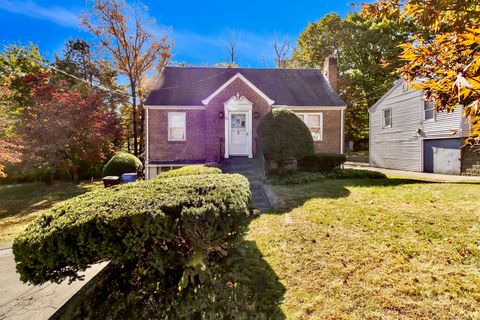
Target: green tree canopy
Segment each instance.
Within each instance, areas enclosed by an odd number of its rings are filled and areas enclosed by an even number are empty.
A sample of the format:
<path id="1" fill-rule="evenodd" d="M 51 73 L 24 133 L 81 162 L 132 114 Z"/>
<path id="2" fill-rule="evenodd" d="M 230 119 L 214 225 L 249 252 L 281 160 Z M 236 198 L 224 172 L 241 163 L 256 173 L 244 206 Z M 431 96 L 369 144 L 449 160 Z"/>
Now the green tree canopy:
<path id="1" fill-rule="evenodd" d="M 394 72 L 401 64 L 399 44 L 403 43 L 412 29 L 412 23 L 401 23 L 386 19 L 380 23 L 366 18 L 357 13 L 351 13 L 344 20 L 338 14 L 329 14 L 318 21 L 309 24 L 301 34 L 292 56 L 292 63 L 299 67 L 322 68 L 325 58 L 331 54 L 337 57 L 340 77 L 339 82 L 339 93 L 348 106 L 346 114 L 346 136 L 354 141 L 368 138 L 368 108 L 390 88 L 397 76 Z"/>

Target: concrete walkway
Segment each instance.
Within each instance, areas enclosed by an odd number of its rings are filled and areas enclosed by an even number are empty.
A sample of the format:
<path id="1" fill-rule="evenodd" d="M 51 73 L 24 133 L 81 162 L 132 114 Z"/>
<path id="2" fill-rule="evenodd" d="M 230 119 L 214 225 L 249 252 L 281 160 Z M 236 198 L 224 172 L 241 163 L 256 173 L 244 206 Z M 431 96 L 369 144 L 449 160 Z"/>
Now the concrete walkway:
<path id="1" fill-rule="evenodd" d="M 265 192 L 265 178 L 262 172 L 260 161 L 256 158 L 251 159 L 244 157 L 230 157 L 232 158 L 222 160 L 222 171 L 226 173 L 236 173 L 244 175 L 249 180 L 254 204 L 257 209 L 263 212 L 269 212 L 272 208 L 268 198 Z"/>
<path id="2" fill-rule="evenodd" d="M 11 248 L 11 243 L 0 245 L 0 320 L 21 320 L 34 319 L 39 320 L 48 319 L 91 279 L 106 266 L 107 262 L 92 266 L 84 272 L 85 278 L 81 281 L 76 281 L 69 285 L 67 279 L 59 284 L 51 283 L 47 283 L 40 286 L 26 285 L 20 281 L 19 276 L 16 272 L 14 259 Z"/>
<path id="3" fill-rule="evenodd" d="M 427 173 L 406 171 L 389 169 L 371 167 L 365 163 L 361 163 L 347 162 L 344 167 L 346 168 L 363 169 L 367 170 L 380 172 L 385 174 L 389 176 L 400 177 L 412 178 L 429 180 L 433 180 L 447 182 L 480 182 L 480 177 L 470 176 L 449 175 L 443 174 Z"/>

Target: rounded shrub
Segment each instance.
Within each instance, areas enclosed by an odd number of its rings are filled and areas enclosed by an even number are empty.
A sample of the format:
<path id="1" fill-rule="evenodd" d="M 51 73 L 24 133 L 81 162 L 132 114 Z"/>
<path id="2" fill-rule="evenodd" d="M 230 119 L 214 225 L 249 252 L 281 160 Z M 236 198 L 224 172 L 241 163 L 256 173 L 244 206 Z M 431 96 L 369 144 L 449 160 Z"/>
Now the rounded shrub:
<path id="1" fill-rule="evenodd" d="M 103 177 L 108 176 L 120 176 L 125 173 L 135 173 L 142 170 L 143 166 L 141 161 L 138 158 L 131 154 L 123 152 L 118 152 L 109 160 L 103 169 L 102 173 Z"/>
<path id="2" fill-rule="evenodd" d="M 193 281 L 205 281 L 209 269 L 216 259 L 224 255 L 246 229 L 250 213 L 248 205 L 251 198 L 248 181 L 244 176 L 233 174 L 207 174 L 195 176 L 183 176 L 151 180 L 93 191 L 58 204 L 42 213 L 26 230 L 15 238 L 13 246 L 17 270 L 22 281 L 39 284 L 49 281 L 58 282 L 68 277 L 72 280 L 78 278 L 78 272 L 86 269 L 88 265 L 104 260 L 110 260 L 110 264 L 127 276 L 129 285 L 136 283 L 142 284 L 140 292 L 144 289 L 150 293 L 164 287 L 185 287 Z"/>
<path id="3" fill-rule="evenodd" d="M 314 144 L 312 136 L 309 129 L 305 124 L 296 114 L 289 110 L 284 108 L 280 108 L 272 111 L 265 116 L 259 126 L 259 132 L 262 149 L 266 159 L 275 161 L 281 166 L 283 161 L 291 160 L 298 160 L 314 152 Z"/>

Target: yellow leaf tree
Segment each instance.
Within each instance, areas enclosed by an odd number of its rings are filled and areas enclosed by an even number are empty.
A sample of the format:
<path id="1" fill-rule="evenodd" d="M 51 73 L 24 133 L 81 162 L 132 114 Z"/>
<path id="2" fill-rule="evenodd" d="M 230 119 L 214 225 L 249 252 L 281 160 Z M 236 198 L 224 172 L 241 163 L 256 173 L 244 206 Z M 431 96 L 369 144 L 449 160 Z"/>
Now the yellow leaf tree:
<path id="1" fill-rule="evenodd" d="M 463 108 L 463 113 L 469 124 L 470 132 L 466 144 L 480 147 L 480 0 L 378 0 L 371 4 L 364 4 L 362 8 L 362 14 L 374 19 L 397 19 L 403 21 L 413 21 L 420 26 L 418 34 L 412 34 L 408 42 L 402 45 L 403 52 L 401 56 L 405 61 L 405 65 L 399 70 L 413 89 L 424 90 L 426 99 L 435 101 L 437 110 L 450 112 L 457 108 Z"/>

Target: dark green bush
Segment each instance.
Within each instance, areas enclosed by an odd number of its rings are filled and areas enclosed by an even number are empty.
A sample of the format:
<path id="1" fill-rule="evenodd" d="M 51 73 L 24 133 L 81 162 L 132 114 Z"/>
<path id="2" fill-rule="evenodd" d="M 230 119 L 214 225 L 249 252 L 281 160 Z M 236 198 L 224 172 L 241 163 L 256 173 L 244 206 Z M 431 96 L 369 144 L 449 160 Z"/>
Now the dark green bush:
<path id="1" fill-rule="evenodd" d="M 217 256 L 223 255 L 245 229 L 249 216 L 248 204 L 251 196 L 247 179 L 240 175 L 211 174 L 195 177 L 185 176 L 145 181 L 94 191 L 56 205 L 47 210 L 14 240 L 13 247 L 17 268 L 22 281 L 39 284 L 49 281 L 60 281 L 67 277 L 76 279 L 78 271 L 85 270 L 88 265 L 105 259 L 110 260 L 112 265 L 130 275 L 129 282 L 148 283 L 148 289 L 155 291 L 164 286 L 185 286 L 193 280 L 204 280 L 208 272 L 209 263 Z"/>
<path id="2" fill-rule="evenodd" d="M 212 167 L 208 167 L 200 165 L 193 165 L 191 166 L 186 166 L 179 169 L 171 170 L 167 172 L 163 173 L 162 173 L 155 178 L 158 179 L 162 179 L 174 177 L 194 175 L 213 174 L 221 174 L 222 172 L 220 168 Z"/>
<path id="3" fill-rule="evenodd" d="M 107 163 L 103 169 L 102 173 L 103 177 L 108 176 L 120 176 L 125 173 L 134 173 L 138 172 L 142 170 L 142 162 L 138 158 L 131 154 L 123 152 L 119 152 L 114 155 Z"/>
<path id="4" fill-rule="evenodd" d="M 180 295 L 175 288 L 171 290 L 165 290 L 147 299 L 128 290 L 111 267 L 107 265 L 108 273 L 98 275 L 94 284 L 94 288 L 89 288 L 69 310 L 61 318 L 65 320 L 80 319 L 84 320 L 111 319 L 133 320 L 144 319 L 173 319 L 177 320 L 208 319 L 242 320 L 257 319 L 284 319 L 284 313 L 279 309 L 285 290 L 278 277 L 265 260 L 253 241 L 241 241 L 230 251 L 228 255 L 212 268 L 212 272 L 215 276 L 210 281 L 199 287 L 195 286 L 186 288 Z"/>
<path id="5" fill-rule="evenodd" d="M 312 136 L 309 129 L 301 119 L 291 111 L 282 107 L 281 109 L 275 109 L 264 117 L 259 126 L 259 132 L 262 149 L 266 159 L 275 161 L 281 165 L 283 161 L 295 159 L 298 160 L 314 152 L 314 145 Z"/>
<path id="6" fill-rule="evenodd" d="M 332 172 L 326 174 L 326 178 L 333 179 L 387 179 L 386 175 L 380 172 L 366 170 L 352 169 L 343 169 L 341 170 L 336 170 Z"/>
<path id="7" fill-rule="evenodd" d="M 339 167 L 346 161 L 346 154 L 322 153 L 314 153 L 316 154 L 309 155 L 305 157 L 299 161 L 299 166 L 303 171 L 312 172 L 328 172 L 333 170 Z"/>
<path id="8" fill-rule="evenodd" d="M 287 175 L 269 177 L 269 183 L 273 185 L 291 185 L 307 183 L 318 181 L 325 179 L 325 176 L 321 173 L 300 172 L 297 172 Z"/>
<path id="9" fill-rule="evenodd" d="M 342 169 L 325 173 L 315 172 L 297 172 L 287 175 L 281 176 L 277 176 L 269 177 L 269 183 L 273 185 L 291 185 L 307 183 L 314 182 L 326 179 L 384 179 L 388 178 L 382 173 L 373 171 L 366 170 L 350 169 Z"/>

